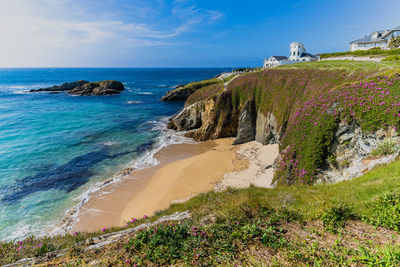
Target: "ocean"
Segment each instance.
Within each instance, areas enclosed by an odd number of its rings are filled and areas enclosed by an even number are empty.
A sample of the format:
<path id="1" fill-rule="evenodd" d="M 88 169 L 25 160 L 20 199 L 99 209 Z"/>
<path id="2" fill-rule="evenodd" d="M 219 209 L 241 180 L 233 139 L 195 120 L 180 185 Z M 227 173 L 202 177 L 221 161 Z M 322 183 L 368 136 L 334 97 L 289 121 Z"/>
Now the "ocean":
<path id="1" fill-rule="evenodd" d="M 159 101 L 163 94 L 180 84 L 206 79 L 232 69 L 212 68 L 43 68 L 37 69 L 0 69 L 0 240 L 17 240 L 32 235 L 45 235 L 55 228 L 66 212 L 77 204 L 95 184 L 108 179 L 127 167 L 142 168 L 158 164 L 152 156 L 157 149 L 169 144 L 189 141 L 185 137 L 164 128 L 167 118 L 177 112 L 183 107 L 183 102 L 165 102 Z M 65 93 L 56 94 L 42 93 L 27 93 L 27 90 L 41 88 L 79 80 L 97 81 L 111 79 L 123 82 L 126 89 L 120 95 L 110 96 L 72 96 Z"/>

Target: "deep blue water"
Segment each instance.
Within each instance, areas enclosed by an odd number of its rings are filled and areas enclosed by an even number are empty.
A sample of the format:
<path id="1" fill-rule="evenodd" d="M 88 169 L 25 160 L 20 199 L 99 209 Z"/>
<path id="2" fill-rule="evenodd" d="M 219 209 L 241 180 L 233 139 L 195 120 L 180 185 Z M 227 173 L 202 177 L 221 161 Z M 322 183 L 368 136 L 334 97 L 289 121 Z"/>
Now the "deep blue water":
<path id="1" fill-rule="evenodd" d="M 90 69 L 74 68 L 58 69 L 0 69 L 0 240 L 21 238 L 31 234 L 39 235 L 45 233 L 62 218 L 65 212 L 79 202 L 79 197 L 95 183 L 107 179 L 127 166 L 134 166 L 159 145 L 177 140 L 168 137 L 170 133 L 164 129 L 165 119 L 179 110 L 184 103 L 166 103 L 160 101 L 161 96 L 167 91 L 179 84 L 210 78 L 228 69 L 217 68 L 183 69 L 112 68 Z M 40 93 L 26 93 L 26 90 L 45 87 L 81 79 L 92 81 L 115 79 L 124 83 L 126 90 L 119 95 L 113 96 L 71 96 L 65 93 L 56 94 Z"/>

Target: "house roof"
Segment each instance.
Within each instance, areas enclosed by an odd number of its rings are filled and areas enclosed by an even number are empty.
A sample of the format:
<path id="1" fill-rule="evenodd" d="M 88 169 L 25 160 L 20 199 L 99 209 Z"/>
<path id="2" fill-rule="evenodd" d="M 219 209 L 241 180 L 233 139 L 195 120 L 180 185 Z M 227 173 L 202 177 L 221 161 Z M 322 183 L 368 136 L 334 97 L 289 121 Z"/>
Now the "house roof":
<path id="1" fill-rule="evenodd" d="M 301 54 L 301 57 L 309 57 L 316 58 L 318 57 L 309 53 L 304 52 L 304 53 Z"/>
<path id="2" fill-rule="evenodd" d="M 270 56 L 273 57 L 278 60 L 282 60 L 289 59 L 285 56 Z"/>
<path id="3" fill-rule="evenodd" d="M 398 30 L 400 30 L 400 26 L 398 26 L 392 29 L 388 30 L 375 31 L 369 35 L 367 35 L 364 37 L 351 42 L 349 43 L 363 43 L 380 42 L 385 40 L 383 38 L 393 31 Z M 373 39 L 372 36 L 376 31 L 379 34 L 377 39 Z"/>

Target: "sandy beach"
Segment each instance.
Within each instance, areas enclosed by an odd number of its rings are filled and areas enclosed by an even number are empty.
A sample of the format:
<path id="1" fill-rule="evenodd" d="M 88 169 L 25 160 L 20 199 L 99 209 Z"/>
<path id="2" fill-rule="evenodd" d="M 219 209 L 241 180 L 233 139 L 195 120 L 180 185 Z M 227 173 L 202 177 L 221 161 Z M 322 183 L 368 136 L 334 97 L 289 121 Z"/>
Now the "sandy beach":
<path id="1" fill-rule="evenodd" d="M 203 192 L 214 190 L 222 190 L 228 187 L 245 187 L 252 184 L 270 188 L 273 174 L 271 169 L 264 169 L 267 165 L 272 164 L 277 155 L 277 145 L 263 146 L 255 142 L 236 146 L 232 145 L 234 138 L 226 138 L 193 144 L 176 144 L 167 147 L 158 152 L 155 156 L 160 163 L 154 167 L 135 171 L 120 182 L 109 185 L 93 195 L 87 203 L 83 205 L 79 211 L 77 223 L 72 227 L 71 231 L 91 231 L 98 230 L 104 227 L 121 226 L 127 221 L 133 218 L 140 218 L 146 215 L 150 216 L 155 212 L 169 207 L 172 202 L 183 201 Z"/>

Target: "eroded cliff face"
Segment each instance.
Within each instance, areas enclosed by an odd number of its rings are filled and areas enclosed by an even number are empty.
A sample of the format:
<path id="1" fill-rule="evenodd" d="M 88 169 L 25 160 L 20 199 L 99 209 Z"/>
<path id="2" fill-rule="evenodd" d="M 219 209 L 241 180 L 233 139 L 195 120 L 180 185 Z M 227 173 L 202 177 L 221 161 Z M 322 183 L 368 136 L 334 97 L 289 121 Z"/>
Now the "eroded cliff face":
<path id="1" fill-rule="evenodd" d="M 248 101 L 244 107 L 240 110 L 235 110 L 229 103 L 229 101 L 225 101 L 224 106 L 220 101 L 225 97 L 222 95 L 220 96 L 197 102 L 184 108 L 181 112 L 171 118 L 168 124 L 168 128 L 174 129 L 180 131 L 187 131 L 186 135 L 199 141 L 227 137 L 237 137 L 233 144 L 240 144 L 256 140 L 264 145 L 271 144 L 275 144 L 279 142 L 284 134 L 286 122 L 283 126 L 279 125 L 273 113 L 268 113 L 265 115 L 261 112 L 256 110 L 254 101 Z"/>
<path id="2" fill-rule="evenodd" d="M 200 101 L 186 107 L 178 114 L 172 117 L 168 123 L 168 128 L 174 129 L 180 131 L 187 131 L 186 136 L 191 137 L 198 141 L 202 141 L 219 138 L 236 136 L 237 131 L 238 119 L 239 114 L 236 112 L 232 112 L 232 106 L 229 100 L 229 97 L 223 94 L 215 96 L 206 100 Z"/>
<path id="3" fill-rule="evenodd" d="M 399 142 L 399 133 L 393 128 L 389 128 L 385 130 L 381 129 L 375 132 L 364 132 L 357 121 L 354 120 L 350 123 L 343 121 L 340 122 L 337 129 L 331 146 L 330 155 L 327 160 L 327 167 L 319 175 L 319 182 L 337 182 L 345 180 L 349 180 L 360 176 L 377 165 L 391 162 L 398 156 L 398 152 L 388 155 L 380 156 L 376 157 L 370 156 L 372 151 L 376 149 L 380 143 L 390 140 L 397 142 Z"/>
<path id="4" fill-rule="evenodd" d="M 255 140 L 263 145 L 280 144 L 280 155 L 273 166 L 275 170 L 276 182 L 286 184 L 293 184 L 297 183 L 312 184 L 318 181 L 335 182 L 360 176 L 365 171 L 380 163 L 389 162 L 395 158 L 396 154 L 371 158 L 370 153 L 383 141 L 392 138 L 400 139 L 395 128 L 398 124 L 397 120 L 400 115 L 397 109 L 393 111 L 394 117 L 386 116 L 387 111 L 400 105 L 400 102 L 381 102 L 364 108 L 365 102 L 388 97 L 389 89 L 381 89 L 385 86 L 394 86 L 394 81 L 380 78 L 375 82 L 338 86 L 345 82 L 349 74 L 337 73 L 327 73 L 319 71 L 293 71 L 283 72 L 279 71 L 273 72 L 266 72 L 240 77 L 222 91 L 215 90 L 205 91 L 193 98 L 198 102 L 189 101 L 184 109 L 170 120 L 168 127 L 181 131 L 187 131 L 186 135 L 200 141 L 226 137 L 236 137 L 234 144 L 241 144 Z M 374 120 L 373 114 L 377 115 L 378 120 Z M 327 75 L 332 78 L 326 82 Z M 366 91 L 370 98 L 365 98 Z M 381 127 L 388 130 L 378 130 Z M 340 89 L 330 90 L 335 87 Z M 293 75 L 298 79 L 292 79 Z"/>
<path id="5" fill-rule="evenodd" d="M 236 110 L 230 105 L 221 105 L 221 96 L 197 102 L 184 108 L 180 113 L 170 119 L 168 127 L 180 131 L 187 131 L 186 136 L 191 137 L 198 141 L 203 141 L 213 139 L 228 137 L 236 137 L 234 144 L 240 144 L 256 140 L 258 142 L 264 145 L 273 144 L 279 144 L 285 133 L 287 121 L 280 126 L 275 116 L 271 111 L 265 114 L 257 110 L 253 101 L 248 101 L 242 110 Z M 386 140 L 395 138 L 400 139 L 396 130 L 392 128 L 385 130 L 381 130 L 371 133 L 363 132 L 358 122 L 354 120 L 350 123 L 344 121 L 340 121 L 334 136 L 328 158 L 326 161 L 325 167 L 321 169 L 318 175 L 318 182 L 337 182 L 352 179 L 360 176 L 366 171 L 371 169 L 378 164 L 387 163 L 393 161 L 399 153 L 380 157 L 373 158 L 369 157 L 372 151 L 377 148 L 378 144 Z M 279 156 L 272 167 L 277 166 L 281 160 Z M 281 154 L 284 154 L 285 148 L 282 148 Z M 288 182 L 290 185 L 290 177 L 288 177 Z"/>

